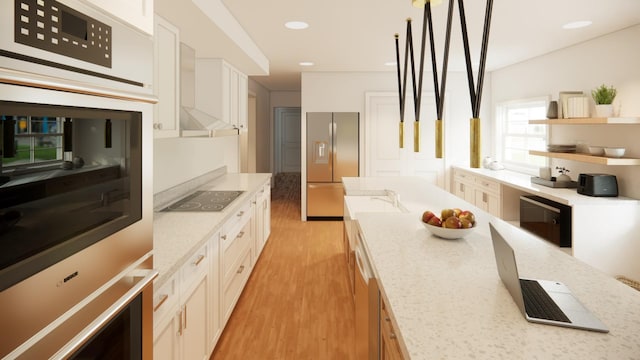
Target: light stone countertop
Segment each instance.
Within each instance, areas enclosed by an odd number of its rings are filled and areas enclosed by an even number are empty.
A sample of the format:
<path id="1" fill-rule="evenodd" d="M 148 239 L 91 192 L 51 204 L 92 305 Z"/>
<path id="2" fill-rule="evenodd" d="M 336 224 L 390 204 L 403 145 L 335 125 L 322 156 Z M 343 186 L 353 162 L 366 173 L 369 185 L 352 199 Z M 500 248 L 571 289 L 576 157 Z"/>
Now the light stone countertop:
<path id="1" fill-rule="evenodd" d="M 221 212 L 154 212 L 153 232 L 154 248 L 154 268 L 159 271 L 159 278 L 153 283 L 158 287 L 163 285 L 182 265 L 185 261 L 218 231 L 225 222 L 229 218 L 259 190 L 271 177 L 271 173 L 226 173 L 193 190 L 240 190 L 245 191 Z M 182 195 L 157 207 L 156 211 L 161 209 L 182 197 Z"/>
<path id="2" fill-rule="evenodd" d="M 481 168 L 458 167 L 454 165 L 453 169 L 460 169 L 495 180 L 505 185 L 564 204 L 572 206 L 575 205 L 614 205 L 618 204 L 625 205 L 636 205 L 640 204 L 639 200 L 621 196 L 615 197 L 595 197 L 578 194 L 576 189 L 560 188 L 553 188 L 537 184 L 531 183 L 531 177 L 532 176 L 507 170 L 493 170 Z"/>
<path id="3" fill-rule="evenodd" d="M 478 209 L 449 193 L 418 178 L 403 178 L 397 183 L 380 178 L 364 180 L 369 185 L 377 182 L 387 189 L 399 189 L 400 201 L 411 213 L 358 213 L 357 220 L 363 234 L 365 250 L 368 255 L 383 296 L 390 308 L 393 320 L 400 334 L 399 338 L 406 356 L 412 359 L 597 359 L 640 359 L 640 293 L 628 286 L 566 254 L 550 244 Z M 608 334 L 530 323 L 525 320 L 498 276 L 488 225 L 490 220 L 514 247 L 521 277 L 563 281 L 579 300 L 610 328 Z M 436 211 L 450 207 L 474 210 L 478 224 L 475 231 L 464 239 L 445 240 L 432 236 L 424 227 L 419 219 L 422 211 L 429 209 Z M 363 190 L 363 195 L 380 195 L 371 187 Z M 407 207 L 405 199 L 412 205 Z"/>

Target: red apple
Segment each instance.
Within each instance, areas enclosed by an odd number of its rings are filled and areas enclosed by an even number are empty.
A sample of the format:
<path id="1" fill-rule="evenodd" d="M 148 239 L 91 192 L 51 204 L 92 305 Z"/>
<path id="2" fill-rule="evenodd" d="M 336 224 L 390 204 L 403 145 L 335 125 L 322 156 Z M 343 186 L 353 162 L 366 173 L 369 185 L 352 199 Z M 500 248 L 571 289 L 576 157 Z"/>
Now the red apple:
<path id="1" fill-rule="evenodd" d="M 462 224 L 459 218 L 458 218 L 454 216 L 450 216 L 452 217 L 448 217 L 443 223 L 443 227 L 447 228 L 458 229 L 462 228 Z"/>
<path id="2" fill-rule="evenodd" d="M 441 212 L 441 218 L 444 222 L 447 218 L 455 216 L 455 212 L 454 209 L 443 209 Z"/>
<path id="3" fill-rule="evenodd" d="M 463 211 L 462 211 L 459 216 L 460 219 L 467 219 L 471 224 L 475 224 L 475 215 L 471 212 L 467 210 Z"/>
<path id="4" fill-rule="evenodd" d="M 472 228 L 473 226 L 473 224 L 466 218 L 460 218 L 460 221 L 462 225 L 462 228 L 465 229 Z"/>
<path id="5" fill-rule="evenodd" d="M 430 225 L 440 227 L 442 226 L 442 221 L 435 215 L 431 217 L 427 223 Z"/>
<path id="6" fill-rule="evenodd" d="M 429 211 L 425 211 L 422 215 L 422 221 L 426 223 L 435 215 L 433 212 Z"/>

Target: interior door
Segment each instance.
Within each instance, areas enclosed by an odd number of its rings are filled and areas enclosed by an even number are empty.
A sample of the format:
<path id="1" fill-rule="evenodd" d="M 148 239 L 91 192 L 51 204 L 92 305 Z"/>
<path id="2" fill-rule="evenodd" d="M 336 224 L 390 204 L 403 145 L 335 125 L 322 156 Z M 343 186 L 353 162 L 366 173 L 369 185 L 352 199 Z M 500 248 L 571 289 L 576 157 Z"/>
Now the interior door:
<path id="1" fill-rule="evenodd" d="M 366 145 L 365 172 L 366 176 L 422 176 L 431 179 L 433 183 L 444 187 L 444 160 L 435 158 L 435 120 L 436 114 L 434 97 L 428 93 L 423 93 L 421 108 L 420 135 L 420 145 L 419 152 L 414 152 L 414 143 L 413 138 L 415 117 L 412 103 L 407 100 L 404 128 L 404 148 L 399 148 L 399 106 L 397 93 L 368 93 L 366 97 L 366 119 L 364 123 L 364 141 Z M 445 137 L 447 125 L 446 120 L 444 124 Z"/>

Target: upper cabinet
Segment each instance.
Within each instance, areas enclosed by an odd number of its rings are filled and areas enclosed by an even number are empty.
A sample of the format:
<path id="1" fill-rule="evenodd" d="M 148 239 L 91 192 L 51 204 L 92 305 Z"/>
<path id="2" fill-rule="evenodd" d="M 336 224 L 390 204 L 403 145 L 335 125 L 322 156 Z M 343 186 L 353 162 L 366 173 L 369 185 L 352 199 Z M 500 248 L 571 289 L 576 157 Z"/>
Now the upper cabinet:
<path id="1" fill-rule="evenodd" d="M 180 106 L 179 78 L 180 42 L 179 29 L 156 14 L 155 19 L 154 54 L 154 93 L 157 97 L 158 101 L 154 106 L 154 137 L 158 138 L 173 137 L 179 137 L 179 112 Z"/>
<path id="2" fill-rule="evenodd" d="M 608 165 L 640 165 L 640 159 L 627 157 L 616 158 L 578 153 L 567 153 L 530 150 L 529 153 L 533 155 L 576 161 L 595 164 Z M 560 125 L 640 125 L 640 117 L 616 117 L 614 118 L 569 118 L 555 119 L 529 120 L 529 124 Z"/>
<path id="3" fill-rule="evenodd" d="M 101 0 L 83 0 L 105 11 L 120 19 L 134 27 L 150 35 L 153 35 L 154 29 L 154 0 L 111 0 L 107 1 Z"/>
<path id="4" fill-rule="evenodd" d="M 248 126 L 248 77 L 222 59 L 196 59 L 196 72 L 198 75 L 196 78 L 196 107 L 201 110 L 239 129 L 247 130 Z"/>

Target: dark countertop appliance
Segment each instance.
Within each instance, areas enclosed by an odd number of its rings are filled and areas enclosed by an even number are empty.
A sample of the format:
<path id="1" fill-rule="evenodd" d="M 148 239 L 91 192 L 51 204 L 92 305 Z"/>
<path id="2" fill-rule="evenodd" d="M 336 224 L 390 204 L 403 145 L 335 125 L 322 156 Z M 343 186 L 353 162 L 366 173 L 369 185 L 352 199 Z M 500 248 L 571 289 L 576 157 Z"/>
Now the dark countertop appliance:
<path id="1" fill-rule="evenodd" d="M 601 174 L 579 174 L 578 180 L 577 193 L 583 195 L 599 197 L 618 197 L 618 192 L 617 179 L 615 175 Z"/>

